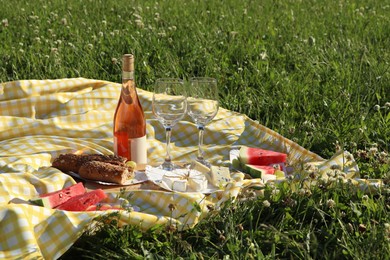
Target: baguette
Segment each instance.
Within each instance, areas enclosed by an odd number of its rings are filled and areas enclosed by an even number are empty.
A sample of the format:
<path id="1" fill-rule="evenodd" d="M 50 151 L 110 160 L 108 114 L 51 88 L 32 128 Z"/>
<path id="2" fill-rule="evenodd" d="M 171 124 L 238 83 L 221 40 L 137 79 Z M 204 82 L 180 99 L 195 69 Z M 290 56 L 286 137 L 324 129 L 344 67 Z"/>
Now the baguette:
<path id="1" fill-rule="evenodd" d="M 125 166 L 112 164 L 106 162 L 98 161 L 88 161 L 83 163 L 79 169 L 78 173 L 81 177 L 86 179 L 99 181 L 115 183 L 123 185 L 130 179 L 134 178 L 134 173 L 131 168 Z"/>
<path id="2" fill-rule="evenodd" d="M 61 154 L 53 161 L 52 166 L 64 172 L 73 172 L 78 173 L 81 166 L 85 163 L 91 161 L 99 161 L 108 163 L 114 165 L 125 166 L 125 164 L 127 159 L 124 157 L 113 155 L 91 154 L 73 154 L 70 153 L 66 154 Z"/>

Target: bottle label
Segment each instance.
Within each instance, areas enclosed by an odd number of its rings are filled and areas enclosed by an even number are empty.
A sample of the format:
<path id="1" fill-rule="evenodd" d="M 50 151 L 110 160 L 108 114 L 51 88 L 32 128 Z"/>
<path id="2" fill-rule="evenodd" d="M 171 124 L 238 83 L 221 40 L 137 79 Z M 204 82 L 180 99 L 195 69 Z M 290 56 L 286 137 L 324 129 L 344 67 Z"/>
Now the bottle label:
<path id="1" fill-rule="evenodd" d="M 129 160 L 136 162 L 138 164 L 147 164 L 147 146 L 146 135 L 142 137 L 138 138 L 134 138 L 130 139 L 124 136 L 121 136 L 115 135 L 114 140 L 114 153 L 117 155 L 125 157 Z"/>

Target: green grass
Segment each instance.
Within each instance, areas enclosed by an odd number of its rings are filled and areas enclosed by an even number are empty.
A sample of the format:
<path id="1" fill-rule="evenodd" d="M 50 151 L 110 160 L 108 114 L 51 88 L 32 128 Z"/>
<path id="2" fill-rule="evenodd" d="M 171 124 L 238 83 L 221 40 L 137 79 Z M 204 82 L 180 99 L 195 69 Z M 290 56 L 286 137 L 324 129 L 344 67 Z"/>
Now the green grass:
<path id="1" fill-rule="evenodd" d="M 156 78 L 166 76 L 187 77 L 207 75 L 217 78 L 220 86 L 220 102 L 223 107 L 245 114 L 323 157 L 329 158 L 339 146 L 353 153 L 365 178 L 389 178 L 390 122 L 390 2 L 374 0 L 320 1 L 311 0 L 263 1 L 104 1 L 30 1 L 0 0 L 0 81 L 73 77 L 84 77 L 120 82 L 120 55 L 130 52 L 136 55 L 136 79 L 139 87 L 150 90 Z M 143 233 L 132 227 L 118 229 L 113 224 L 94 235 L 85 234 L 71 250 L 74 254 L 80 248 L 93 250 L 87 254 L 95 258 L 99 252 L 107 258 L 132 258 L 152 255 L 156 258 L 222 258 L 228 254 L 234 259 L 275 258 L 343 258 L 356 259 L 383 258 L 390 255 L 388 225 L 389 194 L 385 192 L 362 199 L 362 194 L 347 187 L 337 187 L 323 189 L 311 188 L 310 197 L 281 192 L 278 198 L 263 197 L 271 203 L 270 207 L 263 207 L 262 199 L 229 205 L 219 214 L 192 230 L 181 232 L 166 232 L 157 230 Z M 336 202 L 336 207 L 328 208 L 324 205 L 330 198 Z M 291 200 L 295 201 L 291 207 L 285 207 L 284 203 Z M 362 232 L 361 224 L 367 228 Z"/>

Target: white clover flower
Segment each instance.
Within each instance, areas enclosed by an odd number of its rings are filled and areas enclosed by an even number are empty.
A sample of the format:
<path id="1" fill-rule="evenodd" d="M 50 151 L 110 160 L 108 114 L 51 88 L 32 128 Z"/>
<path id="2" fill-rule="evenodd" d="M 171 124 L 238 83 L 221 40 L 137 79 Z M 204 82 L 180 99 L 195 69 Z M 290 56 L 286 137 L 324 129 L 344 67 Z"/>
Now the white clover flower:
<path id="1" fill-rule="evenodd" d="M 364 200 L 368 200 L 368 195 L 363 195 L 362 198 Z"/>
<path id="2" fill-rule="evenodd" d="M 87 44 L 87 46 L 86 47 L 91 50 L 92 50 L 94 46 L 91 44 Z"/>
<path id="3" fill-rule="evenodd" d="M 298 193 L 300 196 L 304 196 L 306 194 L 306 190 L 302 188 L 298 191 Z"/>
<path id="4" fill-rule="evenodd" d="M 66 26 L 67 24 L 67 19 L 66 18 L 62 18 L 61 21 L 62 24 Z"/>
<path id="5" fill-rule="evenodd" d="M 380 106 L 378 104 L 373 107 L 374 111 L 379 111 L 380 110 Z"/>
<path id="6" fill-rule="evenodd" d="M 336 206 L 336 204 L 334 200 L 333 199 L 329 199 L 329 201 L 328 199 L 326 204 L 328 208 L 332 208 Z"/>
<path id="7" fill-rule="evenodd" d="M 51 53 L 56 54 L 58 53 L 58 48 L 51 48 Z"/>
<path id="8" fill-rule="evenodd" d="M 267 60 L 268 56 L 266 52 L 264 51 L 260 53 L 260 56 L 261 60 Z"/>
<path id="9" fill-rule="evenodd" d="M 114 32 L 110 32 L 110 34 L 111 36 L 115 36 L 115 33 Z"/>
<path id="10" fill-rule="evenodd" d="M 132 15 L 137 18 L 139 20 L 143 19 L 142 18 L 139 14 L 135 13 Z"/>
<path id="11" fill-rule="evenodd" d="M 104 35 L 105 34 L 101 31 L 99 31 L 98 35 L 99 37 L 103 37 Z"/>
<path id="12" fill-rule="evenodd" d="M 144 22 L 143 24 L 142 20 L 138 19 L 136 20 L 135 21 L 135 22 L 138 28 L 144 28 Z"/>
<path id="13" fill-rule="evenodd" d="M 390 108 L 390 102 L 387 102 L 384 104 L 385 108 L 388 108 L 386 109 Z"/>
<path id="14" fill-rule="evenodd" d="M 20 53 L 24 53 L 24 50 L 23 49 L 19 49 L 19 51 Z"/>
<path id="15" fill-rule="evenodd" d="M 112 63 L 113 64 L 117 64 L 118 62 L 117 58 L 113 58 L 111 59 Z"/>
<path id="16" fill-rule="evenodd" d="M 2 26 L 4 27 L 8 27 L 9 25 L 8 19 L 3 19 L 2 22 Z"/>
<path id="17" fill-rule="evenodd" d="M 38 43 L 42 42 L 41 41 L 40 37 L 35 37 L 34 40 Z"/>
<path id="18" fill-rule="evenodd" d="M 374 146 L 370 148 L 369 151 L 370 154 L 376 154 L 378 152 L 378 148 Z"/>
<path id="19" fill-rule="evenodd" d="M 104 26 L 107 25 L 107 21 L 105 20 L 103 20 L 102 23 Z"/>
<path id="20" fill-rule="evenodd" d="M 390 224 L 388 223 L 384 223 L 385 231 L 386 232 L 389 237 L 390 235 Z"/>
<path id="21" fill-rule="evenodd" d="M 44 58 L 49 59 L 51 57 L 49 55 L 45 55 Z"/>
<path id="22" fill-rule="evenodd" d="M 270 203 L 268 200 L 264 200 L 263 202 L 263 206 L 266 207 L 270 207 L 271 204 Z"/>
<path id="23" fill-rule="evenodd" d="M 310 36 L 308 40 L 308 43 L 311 45 L 315 45 L 315 41 L 316 41 L 314 37 L 312 36 Z"/>

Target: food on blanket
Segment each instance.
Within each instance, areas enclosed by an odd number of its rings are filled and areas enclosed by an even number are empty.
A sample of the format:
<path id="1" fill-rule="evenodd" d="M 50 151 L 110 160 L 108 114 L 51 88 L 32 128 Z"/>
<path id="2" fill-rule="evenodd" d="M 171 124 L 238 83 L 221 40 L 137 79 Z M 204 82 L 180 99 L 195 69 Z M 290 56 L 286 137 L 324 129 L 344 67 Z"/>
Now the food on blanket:
<path id="1" fill-rule="evenodd" d="M 71 198 L 78 195 L 84 194 L 86 191 L 82 183 L 80 183 L 82 182 L 78 183 L 58 191 L 48 193 L 39 195 L 39 197 L 31 199 L 30 200 L 31 203 L 41 206 L 50 208 L 54 208 L 63 203 L 67 201 Z"/>
<path id="2" fill-rule="evenodd" d="M 89 161 L 82 164 L 78 172 L 81 177 L 86 179 L 99 181 L 115 183 L 123 185 L 130 179 L 134 178 L 134 171 L 130 167 L 119 165 L 114 165 L 109 163 L 98 161 Z"/>
<path id="3" fill-rule="evenodd" d="M 257 178 L 261 178 L 261 175 L 265 174 L 269 174 L 274 175 L 275 173 L 275 168 L 271 166 L 267 166 L 257 165 L 246 164 L 245 167 L 245 171 L 247 172 L 253 177 Z"/>
<path id="4" fill-rule="evenodd" d="M 232 160 L 232 165 L 234 168 L 243 170 L 246 173 L 256 178 L 261 178 L 263 172 L 267 169 L 271 172 L 271 171 L 280 170 L 284 173 L 286 172 L 286 168 L 285 163 L 287 158 L 287 154 L 253 147 L 242 146 L 239 151 L 238 156 Z M 273 168 L 265 168 L 260 167 L 260 171 L 257 166 L 268 166 Z M 274 177 L 267 176 L 272 179 Z"/>
<path id="5" fill-rule="evenodd" d="M 68 153 L 66 154 L 62 154 L 53 161 L 52 166 L 64 172 L 73 172 L 78 173 L 80 168 L 85 162 L 94 161 L 99 161 L 115 165 L 124 165 L 127 159 L 123 157 L 114 155 L 91 154 L 76 154 Z"/>
<path id="6" fill-rule="evenodd" d="M 255 165 L 246 164 L 245 167 L 245 172 L 246 172 L 250 175 L 255 178 L 260 178 L 265 182 L 267 182 L 269 180 L 274 180 L 276 179 L 275 172 L 275 168 L 271 166 L 267 166 Z"/>
<path id="7" fill-rule="evenodd" d="M 164 175 L 162 179 L 163 182 L 172 190 L 181 192 L 185 192 L 187 189 L 187 180 L 185 179 L 180 179 L 180 177 L 168 175 Z"/>
<path id="8" fill-rule="evenodd" d="M 74 172 L 79 174 L 83 178 L 91 180 L 115 183 L 124 185 L 127 180 L 134 178 L 134 170 L 136 166 L 136 163 L 132 161 L 126 161 L 127 159 L 123 157 L 114 155 L 90 154 L 62 154 L 52 162 L 52 166 L 64 172 Z"/>
<path id="9" fill-rule="evenodd" d="M 285 163 L 286 162 L 287 154 L 263 149 L 244 146 L 242 146 L 239 153 L 239 159 L 242 165 L 246 164 L 257 165 L 263 165 L 267 166 L 273 164 Z"/>
<path id="10" fill-rule="evenodd" d="M 220 166 L 211 166 L 211 169 L 209 173 L 207 174 L 206 175 L 208 181 L 212 184 L 217 187 L 222 187 L 226 186 L 226 184 L 232 181 L 229 168 L 228 167 Z"/>
<path id="11" fill-rule="evenodd" d="M 98 203 L 108 197 L 102 189 L 97 189 L 71 198 L 67 201 L 55 208 L 60 210 L 75 211 L 84 211 L 89 207 Z"/>
<path id="12" fill-rule="evenodd" d="M 147 164 L 147 151 L 146 128 L 146 122 L 143 110 L 137 94 L 135 81 L 134 78 L 134 56 L 130 54 L 123 55 L 122 80 L 122 86 L 119 101 L 115 111 L 113 123 L 114 143 L 114 153 L 124 157 L 139 164 Z"/>
<path id="13" fill-rule="evenodd" d="M 182 192 L 191 191 L 195 192 L 205 190 L 207 187 L 208 182 L 204 173 L 200 172 L 193 169 L 186 172 L 182 172 L 186 170 L 181 170 L 181 172 L 171 172 L 164 175 L 162 180 L 171 190 L 178 191 Z"/>
<path id="14" fill-rule="evenodd" d="M 204 174 L 208 174 L 206 173 L 210 172 L 210 168 L 209 168 L 201 163 L 197 161 L 193 160 L 190 166 L 191 169 L 196 170 Z"/>

